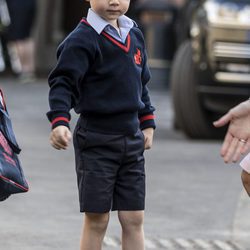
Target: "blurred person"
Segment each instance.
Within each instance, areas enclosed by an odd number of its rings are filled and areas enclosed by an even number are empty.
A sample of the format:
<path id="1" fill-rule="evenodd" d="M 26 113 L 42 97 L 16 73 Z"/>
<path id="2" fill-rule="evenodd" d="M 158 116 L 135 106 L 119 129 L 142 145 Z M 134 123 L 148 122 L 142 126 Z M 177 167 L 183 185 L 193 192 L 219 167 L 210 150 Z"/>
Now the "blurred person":
<path id="1" fill-rule="evenodd" d="M 31 34 L 35 19 L 36 13 L 36 0 L 6 0 L 9 11 L 11 22 L 6 35 L 11 58 L 16 52 L 17 57 L 20 61 L 19 77 L 21 82 L 30 82 L 34 81 L 35 77 L 35 70 L 34 47 L 34 41 Z M 12 58 L 14 60 L 16 58 Z M 18 71 L 18 69 L 15 70 Z"/>
<path id="2" fill-rule="evenodd" d="M 150 99 L 146 85 L 150 79 L 150 74 L 147 64 L 146 50 L 142 33 L 134 22 L 125 15 L 129 7 L 130 0 L 85 0 L 89 2 L 91 7 L 87 15 L 59 46 L 57 52 L 57 64 L 50 74 L 48 79 L 50 87 L 49 98 L 50 110 L 47 114 L 52 126 L 52 131 L 50 135 L 50 144 L 57 149 L 67 149 L 71 138 L 71 133 L 69 127 L 71 107 L 75 109 L 76 113 L 80 114 L 73 137 L 79 194 L 80 211 L 85 213 L 83 230 L 81 237 L 81 250 L 100 250 L 107 227 L 111 210 L 118 211 L 118 216 L 122 229 L 122 248 L 128 250 L 144 250 L 144 232 L 143 228 L 145 197 L 145 183 L 144 150 L 151 148 L 152 144 L 155 125 L 154 120 L 154 109 L 151 105 Z"/>
<path id="3" fill-rule="evenodd" d="M 185 4 L 186 0 L 170 0 L 169 2 L 176 6 L 176 7 L 180 8 Z"/>
<path id="4" fill-rule="evenodd" d="M 8 9 L 7 5 L 6 0 L 0 0 L 0 40 L 0 73 L 5 72 L 6 69 L 8 64 L 7 49 L 5 38 L 4 36 L 6 31 L 10 24 L 10 18 Z"/>
<path id="5" fill-rule="evenodd" d="M 245 154 L 249 151 L 250 147 L 250 99 L 241 103 L 233 108 L 227 113 L 218 120 L 214 122 L 214 127 L 221 127 L 229 123 L 229 126 L 220 151 L 221 155 L 226 163 L 234 162 L 235 163 L 239 160 L 241 156 Z M 243 169 L 242 172 L 241 177 L 243 185 L 247 192 L 250 196 L 250 173 L 249 173 Z M 250 160 L 249 162 L 246 164 L 250 164 Z"/>

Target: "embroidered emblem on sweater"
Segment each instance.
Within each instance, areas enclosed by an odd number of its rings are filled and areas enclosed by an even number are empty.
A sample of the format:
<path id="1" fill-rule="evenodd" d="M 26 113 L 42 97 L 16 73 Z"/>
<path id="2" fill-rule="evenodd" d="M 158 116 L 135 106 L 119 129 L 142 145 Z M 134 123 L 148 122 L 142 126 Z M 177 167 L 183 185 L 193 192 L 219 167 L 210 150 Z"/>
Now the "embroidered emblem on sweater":
<path id="1" fill-rule="evenodd" d="M 135 63 L 138 65 L 141 65 L 142 61 L 141 52 L 138 48 L 137 51 L 135 55 L 134 56 Z"/>

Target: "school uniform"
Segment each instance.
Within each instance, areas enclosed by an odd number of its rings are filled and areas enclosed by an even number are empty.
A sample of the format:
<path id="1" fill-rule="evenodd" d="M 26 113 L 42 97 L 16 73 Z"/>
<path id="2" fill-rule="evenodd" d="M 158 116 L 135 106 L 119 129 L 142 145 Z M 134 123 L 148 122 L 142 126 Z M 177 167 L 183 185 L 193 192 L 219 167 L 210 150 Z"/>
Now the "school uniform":
<path id="1" fill-rule="evenodd" d="M 50 110 L 47 114 L 53 128 L 60 125 L 69 126 L 71 107 L 80 115 L 73 137 L 75 151 L 76 167 L 79 191 L 80 211 L 101 213 L 113 210 L 144 210 L 145 196 L 145 176 L 143 152 L 144 148 L 144 137 L 141 130 L 151 127 L 155 129 L 154 114 L 154 107 L 152 107 L 146 85 L 150 78 L 150 73 L 147 66 L 147 59 L 143 35 L 135 23 L 126 16 L 119 17 L 118 21 L 120 29 L 120 35 L 116 29 L 90 9 L 87 18 L 82 20 L 76 28 L 60 45 L 57 52 L 58 63 L 49 76 L 50 93 L 49 94 Z"/>

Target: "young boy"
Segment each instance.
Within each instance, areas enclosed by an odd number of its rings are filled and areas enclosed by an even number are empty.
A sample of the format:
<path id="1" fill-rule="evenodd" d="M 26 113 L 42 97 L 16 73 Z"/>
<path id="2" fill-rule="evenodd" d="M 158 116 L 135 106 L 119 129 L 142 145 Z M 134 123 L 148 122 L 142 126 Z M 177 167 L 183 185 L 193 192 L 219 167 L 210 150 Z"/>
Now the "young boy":
<path id="1" fill-rule="evenodd" d="M 80 211 L 85 213 L 84 227 L 81 237 L 81 250 L 100 250 L 108 223 L 110 210 L 117 210 L 119 219 L 122 229 L 122 244 L 124 250 L 144 250 L 143 224 L 145 192 L 145 178 L 143 150 L 151 148 L 155 126 L 153 113 L 154 109 L 151 105 L 146 84 L 150 80 L 150 75 L 146 62 L 146 55 L 145 46 L 142 34 L 135 23 L 123 14 L 127 12 L 130 0 L 89 0 L 91 6 L 87 18 L 82 20 L 76 28 L 60 45 L 57 53 L 58 63 L 49 76 L 50 94 L 49 92 L 50 111 L 47 115 L 52 124 L 50 143 L 57 149 L 66 149 L 69 144 L 71 133 L 69 129 L 70 116 L 69 112 L 72 107 L 80 116 L 74 132 L 74 145 L 79 193 Z"/>

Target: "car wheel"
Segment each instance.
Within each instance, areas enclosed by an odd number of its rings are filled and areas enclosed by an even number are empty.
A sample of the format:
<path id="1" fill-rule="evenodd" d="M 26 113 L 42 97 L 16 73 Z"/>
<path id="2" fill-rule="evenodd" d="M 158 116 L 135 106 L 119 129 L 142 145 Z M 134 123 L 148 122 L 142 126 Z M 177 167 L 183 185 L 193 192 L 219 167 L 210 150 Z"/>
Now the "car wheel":
<path id="1" fill-rule="evenodd" d="M 213 127 L 212 123 L 213 121 L 212 114 L 205 108 L 200 95 L 198 92 L 199 81 L 198 77 L 198 73 L 192 59 L 192 51 L 191 42 L 188 40 L 181 45 L 177 52 L 173 62 L 171 74 L 171 78 L 170 82 L 172 95 L 175 118 L 174 122 L 176 126 L 184 131 L 186 135 L 192 138 L 200 139 L 204 138 L 219 138 L 223 136 L 225 130 L 220 130 Z"/>

